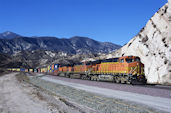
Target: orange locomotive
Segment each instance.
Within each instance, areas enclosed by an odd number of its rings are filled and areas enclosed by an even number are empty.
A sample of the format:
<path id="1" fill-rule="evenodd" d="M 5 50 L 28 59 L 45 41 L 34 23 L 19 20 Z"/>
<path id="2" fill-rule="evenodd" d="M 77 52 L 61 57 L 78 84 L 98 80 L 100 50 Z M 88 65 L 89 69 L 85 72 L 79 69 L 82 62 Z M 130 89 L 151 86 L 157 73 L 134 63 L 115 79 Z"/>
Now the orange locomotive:
<path id="1" fill-rule="evenodd" d="M 124 57 L 108 59 L 104 60 L 100 60 L 92 62 L 86 62 L 78 64 L 62 66 L 58 68 L 58 75 L 60 76 L 64 76 L 72 78 L 77 78 L 101 81 L 110 81 L 118 83 L 128 83 L 134 84 L 141 83 L 145 84 L 146 83 L 146 79 L 144 75 L 144 66 L 141 62 L 139 57 L 135 56 L 122 56 Z"/>

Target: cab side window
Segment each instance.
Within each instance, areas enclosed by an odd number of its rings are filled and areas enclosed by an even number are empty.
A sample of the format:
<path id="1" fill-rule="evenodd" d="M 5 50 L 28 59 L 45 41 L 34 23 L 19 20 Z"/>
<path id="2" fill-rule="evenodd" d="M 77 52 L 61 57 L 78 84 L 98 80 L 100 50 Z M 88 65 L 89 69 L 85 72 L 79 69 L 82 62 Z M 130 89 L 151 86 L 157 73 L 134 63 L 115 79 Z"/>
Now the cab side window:
<path id="1" fill-rule="evenodd" d="M 121 59 L 120 62 L 123 63 L 124 61 L 124 59 Z"/>

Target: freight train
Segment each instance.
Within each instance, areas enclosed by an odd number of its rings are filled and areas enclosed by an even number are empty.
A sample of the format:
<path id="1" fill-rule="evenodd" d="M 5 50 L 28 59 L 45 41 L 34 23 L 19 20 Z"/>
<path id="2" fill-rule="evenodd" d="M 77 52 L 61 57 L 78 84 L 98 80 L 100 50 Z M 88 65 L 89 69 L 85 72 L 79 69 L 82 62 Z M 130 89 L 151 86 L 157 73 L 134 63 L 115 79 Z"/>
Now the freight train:
<path id="1" fill-rule="evenodd" d="M 23 69 L 18 68 L 17 71 L 42 73 L 51 74 L 51 75 L 67 77 L 72 78 L 76 78 L 89 80 L 100 81 L 109 81 L 117 83 L 137 84 L 146 84 L 146 80 L 147 81 L 144 74 L 144 66 L 141 62 L 139 57 L 135 56 L 125 56 L 121 57 L 102 60 L 93 61 L 89 62 L 81 62 L 83 63 L 65 65 L 55 64 L 50 65 L 47 67 L 36 69 Z M 15 69 L 8 69 L 11 70 L 16 71 Z"/>

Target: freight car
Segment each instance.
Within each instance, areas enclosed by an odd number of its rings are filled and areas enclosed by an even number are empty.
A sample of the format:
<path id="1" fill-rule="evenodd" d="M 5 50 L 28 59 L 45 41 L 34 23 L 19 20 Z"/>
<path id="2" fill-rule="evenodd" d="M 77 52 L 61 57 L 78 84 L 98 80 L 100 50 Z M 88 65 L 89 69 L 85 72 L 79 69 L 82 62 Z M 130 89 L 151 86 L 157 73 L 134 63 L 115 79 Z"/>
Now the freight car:
<path id="1" fill-rule="evenodd" d="M 100 60 L 92 62 L 86 62 L 78 64 L 68 65 L 59 66 L 57 75 L 62 76 L 73 78 L 88 79 L 88 80 L 103 81 L 110 81 L 118 83 L 137 84 L 142 83 L 140 84 L 144 84 L 146 83 L 146 79 L 144 73 L 144 66 L 141 62 L 139 57 L 133 56 L 122 56 L 124 57 L 117 58 L 113 58 L 104 60 Z"/>

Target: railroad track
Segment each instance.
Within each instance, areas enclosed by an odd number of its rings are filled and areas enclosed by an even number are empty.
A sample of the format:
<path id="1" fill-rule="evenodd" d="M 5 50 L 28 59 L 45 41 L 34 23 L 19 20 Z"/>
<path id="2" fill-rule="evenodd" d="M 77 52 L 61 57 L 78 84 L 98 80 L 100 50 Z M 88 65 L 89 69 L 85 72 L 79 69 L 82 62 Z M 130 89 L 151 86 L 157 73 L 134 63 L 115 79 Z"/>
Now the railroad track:
<path id="1" fill-rule="evenodd" d="M 171 86 L 162 85 L 152 84 L 144 84 L 146 85 L 142 84 L 135 85 L 127 84 L 121 84 L 120 82 L 120 86 L 121 85 L 125 86 L 123 85 L 128 86 L 126 85 L 131 86 L 135 86 L 140 87 L 149 88 L 162 89 L 171 90 Z M 108 83 L 119 85 L 118 83 L 115 83 L 111 81 L 99 81 L 97 82 Z M 37 77 L 42 77 L 47 75 L 45 74 L 41 74 L 38 76 L 37 74 Z M 29 74 L 27 72 L 27 75 L 31 74 L 29 75 L 34 76 L 36 75 L 34 74 L 29 73 Z M 66 78 L 68 77 L 58 76 L 62 78 Z M 91 80 L 86 80 L 89 81 L 93 81 Z M 77 78 L 73 78 L 71 79 L 75 79 Z M 51 74 L 50 76 L 52 76 Z M 82 80 L 82 79 L 81 78 L 81 80 Z"/>
<path id="2" fill-rule="evenodd" d="M 162 89 L 164 89 L 171 90 L 171 86 L 161 85 L 151 84 L 147 84 L 141 87 L 153 88 Z"/>

